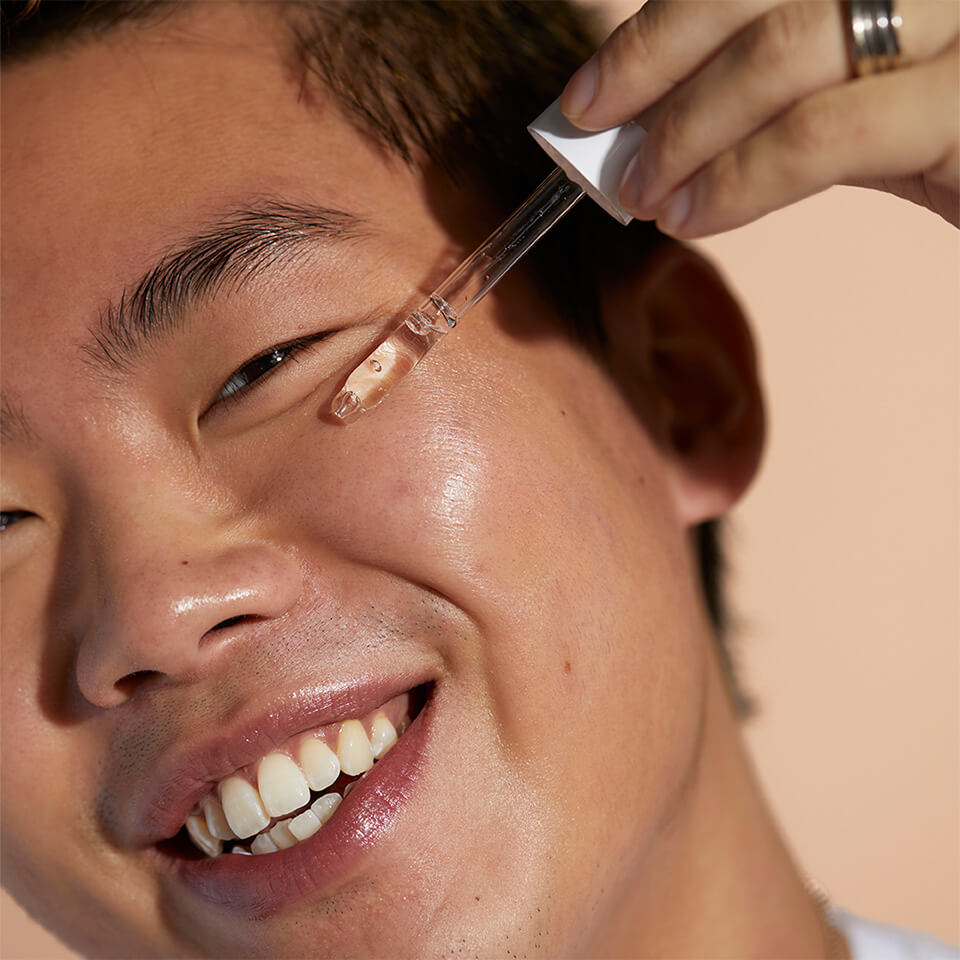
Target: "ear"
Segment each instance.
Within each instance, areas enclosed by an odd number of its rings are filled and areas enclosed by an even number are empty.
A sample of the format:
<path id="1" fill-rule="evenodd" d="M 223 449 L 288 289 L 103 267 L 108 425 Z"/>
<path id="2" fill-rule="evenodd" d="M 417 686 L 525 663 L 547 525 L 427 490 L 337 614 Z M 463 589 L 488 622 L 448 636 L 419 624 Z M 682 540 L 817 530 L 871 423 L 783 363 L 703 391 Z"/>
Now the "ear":
<path id="1" fill-rule="evenodd" d="M 670 242 L 645 255 L 639 265 L 605 284 L 604 315 L 608 346 L 607 364 L 656 442 L 666 451 L 678 513 L 688 526 L 722 515 L 738 500 L 755 476 L 763 450 L 764 414 L 753 342 L 743 312 L 714 268 L 690 248 Z"/>

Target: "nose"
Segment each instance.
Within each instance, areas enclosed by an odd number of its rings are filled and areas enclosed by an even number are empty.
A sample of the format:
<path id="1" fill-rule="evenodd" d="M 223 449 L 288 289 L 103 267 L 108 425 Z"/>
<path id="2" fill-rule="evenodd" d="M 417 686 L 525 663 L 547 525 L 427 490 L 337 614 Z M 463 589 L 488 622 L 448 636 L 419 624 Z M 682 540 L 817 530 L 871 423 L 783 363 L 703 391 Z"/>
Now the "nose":
<path id="1" fill-rule="evenodd" d="M 118 706 L 137 694 L 150 681 L 189 682 L 215 667 L 230 643 L 240 639 L 252 623 L 281 618 L 296 602 L 302 591 L 302 573 L 296 555 L 272 542 L 239 536 L 234 525 L 217 531 L 212 525 L 202 526 L 194 520 L 192 524 L 164 525 L 165 537 L 150 536 L 132 530 L 97 545 L 93 577 L 77 651 L 76 676 L 82 695 L 99 708 Z"/>

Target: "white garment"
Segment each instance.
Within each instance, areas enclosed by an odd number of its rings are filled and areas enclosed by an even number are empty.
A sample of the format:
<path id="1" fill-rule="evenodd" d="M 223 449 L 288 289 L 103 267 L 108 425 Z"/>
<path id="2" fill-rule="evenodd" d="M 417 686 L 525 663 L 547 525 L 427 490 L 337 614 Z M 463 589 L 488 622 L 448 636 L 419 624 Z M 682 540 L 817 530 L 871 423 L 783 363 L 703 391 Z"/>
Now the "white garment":
<path id="1" fill-rule="evenodd" d="M 832 905 L 829 909 L 830 922 L 845 935 L 853 960 L 960 960 L 960 951 L 929 935 L 894 927 L 878 924 L 855 916 Z"/>

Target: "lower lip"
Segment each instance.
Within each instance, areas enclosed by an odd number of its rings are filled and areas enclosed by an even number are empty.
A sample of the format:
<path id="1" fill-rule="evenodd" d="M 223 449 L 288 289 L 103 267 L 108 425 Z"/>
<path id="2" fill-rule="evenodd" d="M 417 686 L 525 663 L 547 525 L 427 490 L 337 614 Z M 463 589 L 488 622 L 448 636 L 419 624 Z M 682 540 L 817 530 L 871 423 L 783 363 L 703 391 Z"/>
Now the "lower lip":
<path id="1" fill-rule="evenodd" d="M 414 796 L 422 778 L 432 726 L 432 695 L 398 742 L 349 793 L 330 820 L 317 833 L 287 850 L 256 856 L 225 854 L 207 860 L 175 860 L 159 852 L 176 880 L 207 903 L 260 920 L 302 899 L 328 891 L 348 878 L 394 830 L 400 817 Z"/>

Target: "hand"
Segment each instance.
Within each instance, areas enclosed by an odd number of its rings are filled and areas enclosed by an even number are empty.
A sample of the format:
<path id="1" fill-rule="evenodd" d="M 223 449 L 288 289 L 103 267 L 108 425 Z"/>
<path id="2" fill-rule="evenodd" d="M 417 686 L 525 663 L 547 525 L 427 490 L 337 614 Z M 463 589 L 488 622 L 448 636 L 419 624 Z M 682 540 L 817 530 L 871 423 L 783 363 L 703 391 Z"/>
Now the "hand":
<path id="1" fill-rule="evenodd" d="M 661 229 L 678 237 L 701 236 L 734 228 L 837 183 L 874 186 L 923 205 L 958 225 L 958 125 L 960 121 L 960 5 L 953 0 L 896 0 L 901 58 L 898 69 L 855 79 L 847 44 L 850 15 L 847 6 L 838 0 L 652 0 L 618 28 L 567 84 L 561 104 L 568 119 L 585 130 L 601 130 L 639 116 L 648 130 L 647 140 L 624 174 L 620 202 L 639 219 L 656 219 Z"/>

